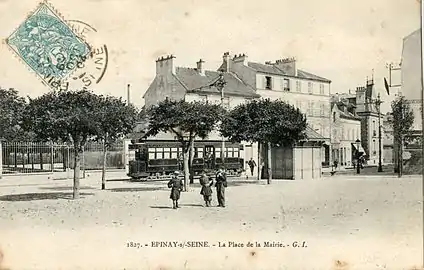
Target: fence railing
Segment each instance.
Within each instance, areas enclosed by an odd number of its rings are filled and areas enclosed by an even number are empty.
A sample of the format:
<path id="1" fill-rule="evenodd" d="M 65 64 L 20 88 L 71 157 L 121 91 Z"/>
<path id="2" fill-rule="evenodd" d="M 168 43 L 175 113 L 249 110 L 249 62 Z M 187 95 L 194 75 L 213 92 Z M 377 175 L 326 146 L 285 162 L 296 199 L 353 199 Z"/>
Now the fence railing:
<path id="1" fill-rule="evenodd" d="M 74 169 L 74 152 L 73 146 L 69 145 L 38 142 L 2 142 L 2 174 L 30 173 L 63 172 L 69 168 Z M 103 166 L 103 143 L 91 142 L 84 147 L 83 154 L 81 158 L 81 168 L 85 170 L 100 170 Z M 125 169 L 124 158 L 124 143 L 117 143 L 109 147 L 106 158 L 106 169 Z"/>

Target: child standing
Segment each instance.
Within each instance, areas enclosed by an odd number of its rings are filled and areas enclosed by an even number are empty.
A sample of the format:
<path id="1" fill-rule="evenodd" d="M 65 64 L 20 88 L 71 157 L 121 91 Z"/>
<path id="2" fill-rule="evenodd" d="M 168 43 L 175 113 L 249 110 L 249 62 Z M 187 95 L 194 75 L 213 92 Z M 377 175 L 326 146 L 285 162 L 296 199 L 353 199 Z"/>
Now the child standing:
<path id="1" fill-rule="evenodd" d="M 206 171 L 203 171 L 201 176 L 200 179 L 201 189 L 200 194 L 203 195 L 206 207 L 210 207 L 211 206 L 212 194 L 212 189 L 213 181 L 206 173 Z"/>
<path id="2" fill-rule="evenodd" d="M 171 190 L 170 198 L 173 202 L 173 209 L 175 209 L 180 208 L 178 204 L 178 200 L 180 199 L 180 194 L 182 190 L 183 184 L 182 180 L 179 177 L 180 174 L 179 171 L 175 171 L 173 175 L 171 180 L 168 183 L 168 187 L 172 189 Z"/>

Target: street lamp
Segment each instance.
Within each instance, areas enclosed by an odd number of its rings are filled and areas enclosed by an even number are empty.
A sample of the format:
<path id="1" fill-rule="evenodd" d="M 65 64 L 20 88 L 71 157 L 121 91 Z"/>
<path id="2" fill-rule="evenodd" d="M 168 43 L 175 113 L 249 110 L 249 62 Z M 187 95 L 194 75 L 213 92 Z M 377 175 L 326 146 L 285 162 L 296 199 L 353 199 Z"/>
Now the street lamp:
<path id="1" fill-rule="evenodd" d="M 356 142 L 357 153 L 356 157 L 357 155 L 357 174 L 360 174 L 360 145 L 361 147 L 360 140 L 358 139 L 354 142 Z"/>
<path id="2" fill-rule="evenodd" d="M 378 114 L 378 123 L 379 133 L 378 137 L 379 141 L 379 159 L 378 168 L 378 172 L 383 172 L 382 165 L 382 150 L 381 135 L 381 114 L 380 109 L 382 102 L 380 98 L 380 93 L 378 93 L 378 97 L 376 101 L 375 99 L 375 104 L 377 108 Z"/>

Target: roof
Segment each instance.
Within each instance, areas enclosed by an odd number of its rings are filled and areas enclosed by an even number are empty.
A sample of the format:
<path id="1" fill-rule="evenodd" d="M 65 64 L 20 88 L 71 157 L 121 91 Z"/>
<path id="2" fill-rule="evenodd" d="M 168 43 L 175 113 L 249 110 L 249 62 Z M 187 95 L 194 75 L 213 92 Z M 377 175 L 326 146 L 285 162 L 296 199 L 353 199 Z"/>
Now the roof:
<path id="1" fill-rule="evenodd" d="M 264 64 L 252 62 L 248 62 L 248 66 L 258 72 L 270 74 L 275 75 L 286 76 L 304 79 L 325 82 L 329 83 L 332 81 L 328 79 L 327 79 L 299 69 L 297 71 L 297 76 L 293 76 L 288 74 L 276 66 L 271 64 Z"/>
<path id="2" fill-rule="evenodd" d="M 341 118 L 360 121 L 361 119 L 361 118 L 354 114 L 348 111 L 346 112 L 345 113 L 344 108 L 345 106 L 350 107 L 357 107 L 353 104 L 349 103 L 343 103 L 343 101 L 339 102 L 332 101 L 331 103 L 331 107 L 335 107 L 338 110 L 340 117 Z"/>
<path id="3" fill-rule="evenodd" d="M 206 70 L 204 76 L 200 74 L 196 68 L 176 67 L 176 76 L 180 81 L 184 85 L 188 91 L 198 92 L 213 93 L 219 94 L 220 92 L 214 87 L 210 87 L 211 84 L 218 79 L 220 73 L 216 71 L 212 71 Z M 258 98 L 259 96 L 252 87 L 249 86 L 242 81 L 237 78 L 233 73 L 223 73 L 226 84 L 224 87 L 224 93 L 227 95 L 232 95 L 245 97 Z"/>
<path id="4" fill-rule="evenodd" d="M 314 130 L 309 126 L 307 126 L 305 132 L 306 132 L 306 136 L 307 140 L 314 141 L 325 141 L 327 138 L 324 137 Z"/>

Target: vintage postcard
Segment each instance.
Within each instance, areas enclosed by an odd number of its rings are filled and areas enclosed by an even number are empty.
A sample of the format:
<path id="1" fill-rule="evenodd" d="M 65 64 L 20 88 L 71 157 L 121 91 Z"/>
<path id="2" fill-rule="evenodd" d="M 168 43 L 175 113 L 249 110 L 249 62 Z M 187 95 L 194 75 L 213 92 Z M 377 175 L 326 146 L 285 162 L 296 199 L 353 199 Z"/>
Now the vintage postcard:
<path id="1" fill-rule="evenodd" d="M 423 212 L 423 112 L 422 3 L 418 0 L 375 0 L 371 1 L 313 0 L 220 1 L 156 0 L 0 0 L 0 269 L 200 269 L 315 269 L 319 270 L 424 269 Z"/>

